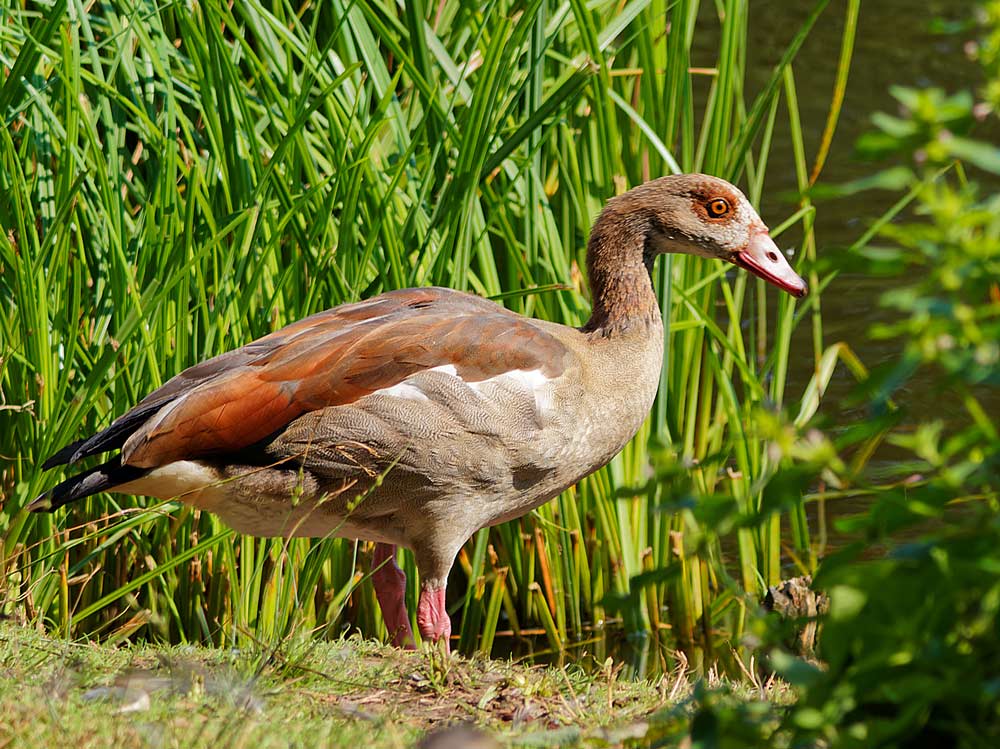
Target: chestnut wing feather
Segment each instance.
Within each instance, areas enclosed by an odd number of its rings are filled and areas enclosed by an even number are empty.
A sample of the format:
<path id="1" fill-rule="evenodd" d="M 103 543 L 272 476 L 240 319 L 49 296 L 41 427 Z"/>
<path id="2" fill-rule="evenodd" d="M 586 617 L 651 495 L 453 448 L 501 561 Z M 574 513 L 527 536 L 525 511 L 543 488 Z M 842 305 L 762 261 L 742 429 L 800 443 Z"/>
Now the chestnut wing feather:
<path id="1" fill-rule="evenodd" d="M 140 467 L 153 467 L 177 460 L 236 452 L 270 436 L 304 413 L 350 402 L 399 382 L 418 371 L 451 364 L 466 381 L 480 381 L 514 369 L 541 370 L 549 377 L 558 376 L 567 364 L 567 349 L 561 341 L 532 322 L 489 301 L 453 290 L 428 288 L 390 292 L 368 301 L 334 308 L 292 324 L 243 347 L 192 367 L 164 384 L 109 427 L 109 431 L 136 412 L 152 412 L 123 442 L 122 463 Z"/>

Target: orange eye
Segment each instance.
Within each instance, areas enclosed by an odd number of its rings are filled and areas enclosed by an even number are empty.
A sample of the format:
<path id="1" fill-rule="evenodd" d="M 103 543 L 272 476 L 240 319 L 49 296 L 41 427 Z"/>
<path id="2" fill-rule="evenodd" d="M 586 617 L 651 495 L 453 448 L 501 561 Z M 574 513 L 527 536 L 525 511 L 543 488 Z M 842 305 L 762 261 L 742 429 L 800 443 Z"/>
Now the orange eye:
<path id="1" fill-rule="evenodd" d="M 707 203 L 706 208 L 710 217 L 715 218 L 720 218 L 728 214 L 731 210 L 729 202 L 723 198 L 714 198 Z"/>

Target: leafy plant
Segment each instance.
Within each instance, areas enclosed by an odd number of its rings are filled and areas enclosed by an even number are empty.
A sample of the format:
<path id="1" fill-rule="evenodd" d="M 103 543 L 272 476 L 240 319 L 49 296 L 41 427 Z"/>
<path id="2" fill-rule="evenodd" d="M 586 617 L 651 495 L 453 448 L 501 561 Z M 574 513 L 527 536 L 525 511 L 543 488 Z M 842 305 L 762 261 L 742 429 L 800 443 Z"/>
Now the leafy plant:
<path id="1" fill-rule="evenodd" d="M 891 224 L 882 221 L 878 242 L 858 251 L 870 273 L 895 274 L 894 286 L 879 299 L 896 319 L 872 327 L 871 336 L 897 344 L 899 357 L 864 381 L 861 395 L 873 420 L 844 429 L 838 443 L 845 463 L 826 462 L 824 477 L 838 489 L 870 494 L 873 502 L 867 512 L 837 520 L 840 530 L 858 539 L 821 562 L 814 584 L 830 594 L 830 614 L 823 619 L 818 668 L 776 651 L 771 659 L 781 674 L 799 688 L 799 697 L 781 728 L 794 744 L 823 743 L 830 746 L 994 746 L 1000 738 L 1000 444 L 993 408 L 1000 383 L 1000 288 L 1000 196 L 971 180 L 970 175 L 991 173 L 1000 161 L 1000 148 L 975 136 L 975 122 L 985 116 L 997 125 L 992 103 L 1000 72 L 990 51 L 1000 32 L 997 4 L 987 5 L 983 63 L 989 79 L 979 101 L 968 91 L 949 96 L 937 91 L 897 90 L 894 95 L 905 105 L 901 117 L 875 116 L 879 134 L 862 139 L 861 147 L 902 158 L 911 189 L 890 215 L 912 200 L 912 214 Z M 884 437 L 907 456 L 877 470 L 866 464 L 874 444 Z M 916 403 L 907 389 L 918 371 L 926 393 Z"/>

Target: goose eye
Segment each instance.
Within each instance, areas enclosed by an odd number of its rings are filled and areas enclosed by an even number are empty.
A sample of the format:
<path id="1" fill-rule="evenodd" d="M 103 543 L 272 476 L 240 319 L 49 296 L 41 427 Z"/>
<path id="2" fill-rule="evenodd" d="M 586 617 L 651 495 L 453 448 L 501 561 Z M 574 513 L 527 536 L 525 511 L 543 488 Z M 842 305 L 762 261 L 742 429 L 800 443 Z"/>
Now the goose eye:
<path id="1" fill-rule="evenodd" d="M 710 217 L 715 218 L 719 218 L 723 217 L 729 213 L 731 209 L 729 202 L 723 198 L 716 198 L 709 201 L 706 206 L 707 211 Z"/>

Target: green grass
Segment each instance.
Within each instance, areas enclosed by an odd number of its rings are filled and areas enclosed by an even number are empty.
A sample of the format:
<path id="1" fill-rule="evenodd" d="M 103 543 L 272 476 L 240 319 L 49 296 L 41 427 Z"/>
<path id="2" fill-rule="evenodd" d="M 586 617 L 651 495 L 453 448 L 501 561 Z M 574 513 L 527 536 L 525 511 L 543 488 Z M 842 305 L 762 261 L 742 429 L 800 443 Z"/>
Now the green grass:
<path id="1" fill-rule="evenodd" d="M 709 171 L 742 183 L 755 204 L 766 189 L 772 151 L 791 148 L 801 188 L 815 180 L 826 152 L 807 158 L 797 114 L 794 55 L 828 3 L 819 0 L 761 91 L 744 90 L 749 5 L 745 0 L 485 3 L 396 4 L 384 2 L 154 4 L 113 0 L 106 3 L 56 2 L 47 10 L 20 1 L 0 12 L 0 62 L 12 72 L 0 86 L 0 268 L 0 457 L 0 607 L 70 636 L 226 644 L 273 643 L 298 630 L 333 636 L 348 626 L 374 637 L 385 633 L 369 582 L 367 549 L 349 540 L 262 540 L 236 536 L 213 518 L 179 506 L 99 495 L 55 516 L 25 514 L 24 505 L 59 476 L 41 474 L 39 463 L 61 445 L 102 427 L 176 372 L 314 311 L 398 287 L 435 283 L 497 298 L 520 312 L 577 326 L 589 312 L 583 257 L 587 231 L 606 198 L 672 170 Z M 819 311 L 824 280 L 813 271 L 815 209 L 805 197 L 784 216 L 765 216 L 776 236 L 798 224 L 805 239 L 797 260 L 815 291 L 804 306 L 720 265 L 682 256 L 662 260 L 656 276 L 669 331 L 659 398 L 648 424 L 613 463 L 524 519 L 477 534 L 462 551 L 452 588 L 460 650 L 491 652 L 498 629 L 542 631 L 554 651 L 613 624 L 656 645 L 729 660 L 753 602 L 768 583 L 815 566 L 816 544 L 806 524 L 802 494 L 767 487 L 786 454 L 769 448 L 810 421 L 844 346 L 824 342 Z M 785 392 L 792 332 L 808 318 L 815 375 L 803 392 Z M 833 132 L 850 59 L 858 3 L 850 2 L 828 132 Z M 702 33 L 718 34 L 718 60 L 709 74 L 690 72 L 692 39 Z M 790 118 L 792 141 L 777 145 L 772 137 L 778 116 Z M 412 561 L 403 554 L 411 608 L 418 588 Z M 722 536 L 735 536 L 735 554 L 723 553 Z"/>
<path id="2" fill-rule="evenodd" d="M 120 647 L 50 639 L 28 629 L 0 623 L 0 740 L 7 746 L 71 745 L 78 747 L 208 746 L 237 747 L 342 746 L 359 741 L 370 747 L 410 747 L 425 733 L 459 721 L 468 723 L 503 746 L 560 746 L 602 747 L 630 740 L 630 746 L 651 746 L 664 739 L 679 740 L 690 732 L 690 711 L 686 706 L 693 688 L 683 671 L 652 681 L 623 680 L 618 666 L 586 672 L 583 668 L 532 667 L 482 657 L 447 662 L 354 637 L 324 643 L 297 641 L 266 649 L 255 645 L 238 651 L 215 648 L 156 646 Z M 761 692 L 747 683 L 731 693 L 735 702 L 760 700 Z M 775 703 L 787 702 L 787 688 L 779 682 L 763 691 Z M 715 689 L 726 683 L 713 674 Z"/>

